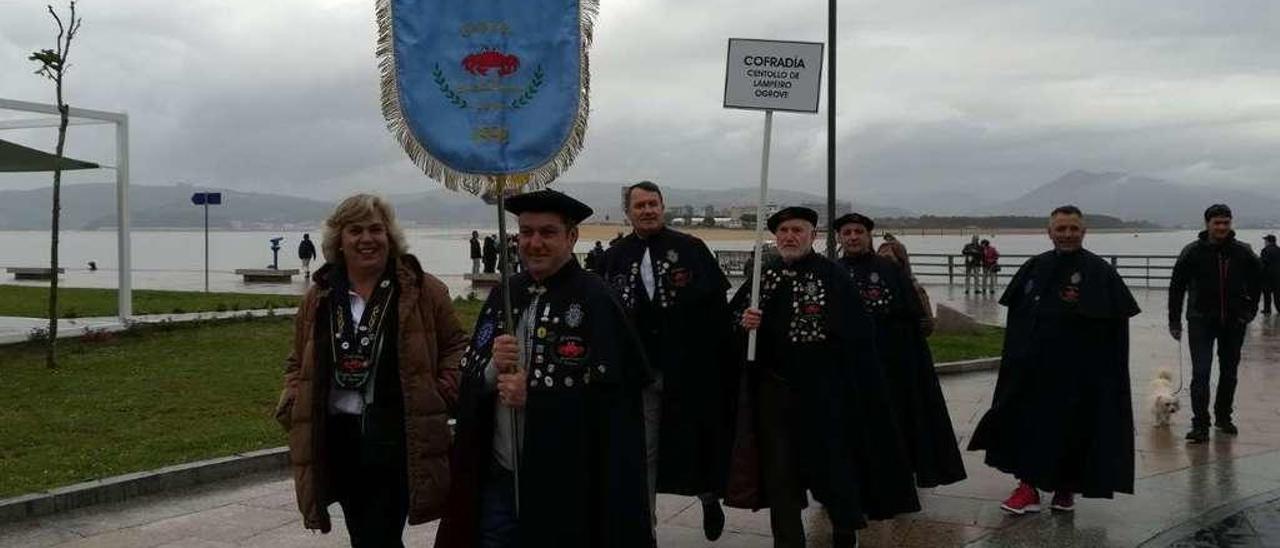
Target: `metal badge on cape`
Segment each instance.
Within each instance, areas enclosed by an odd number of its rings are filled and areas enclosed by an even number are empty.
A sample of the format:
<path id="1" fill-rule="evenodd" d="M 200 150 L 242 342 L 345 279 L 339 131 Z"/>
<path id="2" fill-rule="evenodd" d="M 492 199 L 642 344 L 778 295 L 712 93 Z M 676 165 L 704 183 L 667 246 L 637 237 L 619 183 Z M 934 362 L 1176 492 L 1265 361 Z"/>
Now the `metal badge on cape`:
<path id="1" fill-rule="evenodd" d="M 587 50 L 591 42 L 593 19 L 598 10 L 597 0 L 378 0 L 379 33 L 377 51 L 381 73 L 383 113 L 388 125 L 412 160 L 428 175 L 454 190 L 462 189 L 473 194 L 483 194 L 497 177 L 508 176 L 506 187 L 543 188 L 569 167 L 583 144 L 589 107 L 589 75 Z"/>

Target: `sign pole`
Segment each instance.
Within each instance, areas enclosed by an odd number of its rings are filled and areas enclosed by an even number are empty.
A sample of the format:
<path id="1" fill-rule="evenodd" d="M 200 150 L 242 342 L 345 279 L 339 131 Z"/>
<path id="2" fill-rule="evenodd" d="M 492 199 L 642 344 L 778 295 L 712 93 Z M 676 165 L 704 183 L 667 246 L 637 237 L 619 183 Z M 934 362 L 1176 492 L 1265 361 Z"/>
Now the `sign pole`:
<path id="1" fill-rule="evenodd" d="M 834 226 L 836 211 L 836 78 L 837 71 L 836 56 L 837 13 L 836 0 L 829 0 L 828 27 L 828 52 L 827 127 L 827 238 L 826 249 L 828 257 L 832 260 L 836 260 L 836 236 Z"/>
<path id="2" fill-rule="evenodd" d="M 209 293 L 209 225 L 208 221 L 209 215 L 209 206 L 207 198 L 203 206 L 204 212 L 204 292 Z"/>
<path id="3" fill-rule="evenodd" d="M 767 187 L 773 111 L 766 109 L 761 164 L 761 179 L 756 214 L 756 235 L 754 247 L 752 277 L 751 308 L 758 309 L 760 294 L 762 265 L 764 257 L 762 253 L 763 235 L 765 225 L 764 212 L 767 195 Z M 757 335 L 757 330 L 753 330 L 748 333 L 747 361 L 755 362 Z"/>

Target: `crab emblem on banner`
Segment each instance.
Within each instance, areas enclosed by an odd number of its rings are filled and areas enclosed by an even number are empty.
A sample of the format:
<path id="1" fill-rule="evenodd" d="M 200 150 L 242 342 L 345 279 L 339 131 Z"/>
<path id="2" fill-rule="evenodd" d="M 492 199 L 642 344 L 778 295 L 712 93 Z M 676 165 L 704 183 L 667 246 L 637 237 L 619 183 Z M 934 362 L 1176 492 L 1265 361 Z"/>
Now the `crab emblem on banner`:
<path id="1" fill-rule="evenodd" d="M 378 0 L 379 41 L 377 51 L 382 79 L 382 110 L 389 127 L 412 160 L 429 176 L 450 188 L 476 194 L 496 191 L 493 186 L 543 188 L 569 167 L 583 144 L 589 107 L 589 77 L 587 52 L 592 36 L 592 21 L 598 9 L 596 0 L 488 0 L 481 2 L 449 0 Z"/>

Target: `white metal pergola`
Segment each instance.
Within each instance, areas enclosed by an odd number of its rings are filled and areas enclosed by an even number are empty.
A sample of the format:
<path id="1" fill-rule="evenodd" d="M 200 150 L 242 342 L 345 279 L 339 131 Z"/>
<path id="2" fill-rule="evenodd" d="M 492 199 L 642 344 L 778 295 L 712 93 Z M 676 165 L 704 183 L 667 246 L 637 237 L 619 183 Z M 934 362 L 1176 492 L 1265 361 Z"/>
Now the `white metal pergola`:
<path id="1" fill-rule="evenodd" d="M 114 124 L 116 132 L 116 157 L 115 161 L 118 232 L 118 317 L 123 321 L 132 316 L 131 281 L 131 240 L 129 226 L 128 192 L 129 172 L 129 124 L 127 114 L 70 107 L 69 112 L 69 125 Z M 0 120 L 0 130 L 7 130 L 58 127 L 60 120 L 58 107 L 54 105 L 0 98 L 0 110 L 54 116 L 5 120 Z"/>

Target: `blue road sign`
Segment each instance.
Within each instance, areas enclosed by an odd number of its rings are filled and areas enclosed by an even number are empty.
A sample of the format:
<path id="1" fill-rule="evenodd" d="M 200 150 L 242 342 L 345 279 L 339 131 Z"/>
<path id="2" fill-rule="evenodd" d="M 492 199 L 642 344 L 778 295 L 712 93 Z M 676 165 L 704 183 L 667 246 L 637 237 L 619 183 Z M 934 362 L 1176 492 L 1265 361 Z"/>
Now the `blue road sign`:
<path id="1" fill-rule="evenodd" d="M 220 192 L 198 192 L 193 194 L 191 200 L 194 205 L 218 205 L 222 203 L 222 197 Z"/>

